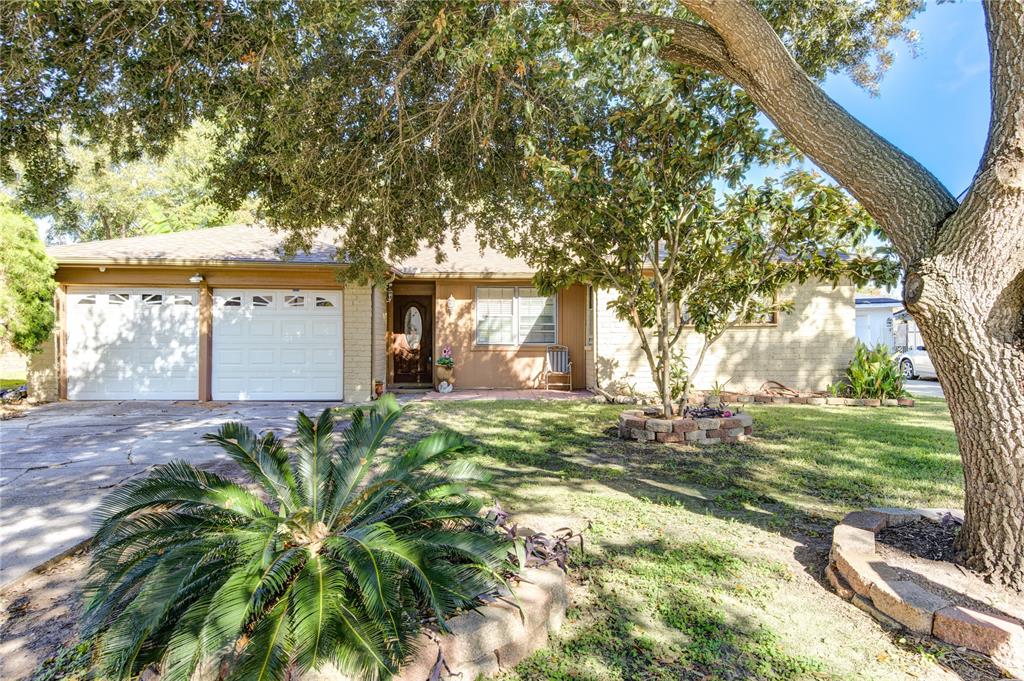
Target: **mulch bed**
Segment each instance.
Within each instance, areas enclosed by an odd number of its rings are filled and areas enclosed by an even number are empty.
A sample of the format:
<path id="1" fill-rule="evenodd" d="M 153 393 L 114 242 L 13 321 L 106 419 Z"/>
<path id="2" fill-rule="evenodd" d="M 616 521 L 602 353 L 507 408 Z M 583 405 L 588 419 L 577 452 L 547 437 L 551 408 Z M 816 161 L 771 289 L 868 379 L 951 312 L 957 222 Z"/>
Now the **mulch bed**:
<path id="1" fill-rule="evenodd" d="M 927 520 L 920 520 L 902 525 L 885 528 L 876 534 L 877 541 L 903 551 L 910 555 L 931 560 L 958 563 L 955 543 L 961 526 L 949 516 L 941 524 Z"/>

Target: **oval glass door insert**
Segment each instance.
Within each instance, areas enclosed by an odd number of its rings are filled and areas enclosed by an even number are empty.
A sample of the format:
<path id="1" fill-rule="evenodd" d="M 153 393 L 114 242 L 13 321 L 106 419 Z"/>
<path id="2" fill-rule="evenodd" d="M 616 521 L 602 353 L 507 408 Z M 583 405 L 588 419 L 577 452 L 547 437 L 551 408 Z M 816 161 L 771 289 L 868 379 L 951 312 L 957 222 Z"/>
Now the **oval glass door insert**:
<path id="1" fill-rule="evenodd" d="M 409 348 L 415 351 L 419 349 L 421 340 L 423 327 L 421 313 L 417 307 L 413 306 L 407 310 L 404 320 L 404 334 Z"/>

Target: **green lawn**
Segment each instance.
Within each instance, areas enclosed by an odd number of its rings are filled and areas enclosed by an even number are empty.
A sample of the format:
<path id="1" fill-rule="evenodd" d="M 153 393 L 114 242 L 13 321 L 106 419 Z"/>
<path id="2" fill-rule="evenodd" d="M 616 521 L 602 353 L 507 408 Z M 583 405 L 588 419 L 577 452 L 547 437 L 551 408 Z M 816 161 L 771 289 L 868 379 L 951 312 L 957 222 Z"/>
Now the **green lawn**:
<path id="1" fill-rule="evenodd" d="M 872 619 L 830 593 L 821 583 L 832 525 L 846 511 L 872 505 L 960 506 L 960 470 L 952 427 L 942 400 L 920 400 L 914 409 L 843 409 L 802 406 L 752 407 L 756 436 L 744 444 L 700 447 L 627 444 L 613 436 L 619 408 L 582 402 L 446 402 L 409 404 L 395 447 L 441 425 L 465 433 L 478 447 L 472 456 L 494 474 L 493 494 L 527 525 L 544 530 L 590 526 L 586 553 L 575 558 L 569 620 L 553 644 L 520 665 L 507 679 L 645 679 L 946 678 L 935 661 L 945 655 L 943 649 L 885 633 Z"/>
<path id="2" fill-rule="evenodd" d="M 0 378 L 0 390 L 4 390 L 13 387 L 23 385 L 27 382 L 24 377 L 16 377 L 12 378 Z"/>

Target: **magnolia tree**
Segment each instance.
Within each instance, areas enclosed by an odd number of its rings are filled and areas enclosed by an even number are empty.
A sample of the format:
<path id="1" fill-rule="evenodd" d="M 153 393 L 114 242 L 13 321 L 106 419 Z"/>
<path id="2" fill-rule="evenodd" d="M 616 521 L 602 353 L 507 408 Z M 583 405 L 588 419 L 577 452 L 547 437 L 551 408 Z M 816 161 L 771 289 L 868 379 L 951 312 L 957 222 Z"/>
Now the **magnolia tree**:
<path id="1" fill-rule="evenodd" d="M 788 286 L 812 278 L 832 282 L 894 281 L 897 267 L 892 260 L 857 256 L 856 251 L 873 228 L 873 221 L 840 190 L 805 172 L 792 172 L 782 181 L 768 180 L 756 188 L 738 183 L 752 165 L 795 160 L 791 149 L 756 121 L 756 109 L 746 97 L 723 82 L 687 68 L 672 74 L 659 73 L 656 60 L 634 60 L 602 59 L 614 46 L 578 45 L 563 67 L 548 73 L 543 86 L 564 100 L 556 110 L 569 114 L 563 124 L 532 126 L 524 146 L 539 180 L 521 203 L 532 206 L 517 221 L 503 247 L 526 258 L 537 271 L 535 282 L 548 292 L 582 281 L 614 292 L 613 309 L 636 330 L 665 414 L 672 414 L 674 398 L 685 400 L 710 348 L 730 327 L 779 313 L 789 307 L 781 297 Z M 699 334 L 703 340 L 695 357 L 683 357 L 677 347 L 688 332 Z M 682 361 L 690 365 L 679 396 L 674 378 Z"/>
<path id="2" fill-rule="evenodd" d="M 125 159 L 164 150 L 199 117 L 217 125 L 219 164 L 211 179 L 219 200 L 230 206 L 258 194 L 272 223 L 288 229 L 299 245 L 325 224 L 343 225 L 348 233 L 341 247 L 356 277 L 385 275 L 385 263 L 430 245 L 437 246 L 472 219 L 484 241 L 497 241 L 517 209 L 515 198 L 533 180 L 520 138 L 532 115 L 559 124 L 533 86 L 563 64 L 567 46 L 580 41 L 613 42 L 631 48 L 610 52 L 608 58 L 655 55 L 667 71 L 685 65 L 714 75 L 741 89 L 791 143 L 839 182 L 877 222 L 906 270 L 905 301 L 925 337 L 943 384 L 960 444 L 966 485 L 965 525 L 960 540 L 971 566 L 1009 584 L 1024 586 L 1024 231 L 1024 0 L 989 1 L 985 6 L 991 53 L 992 112 L 989 139 L 976 178 L 960 202 L 917 162 L 852 117 L 825 94 L 819 85 L 828 73 L 844 72 L 871 88 L 891 58 L 888 43 L 907 34 L 906 21 L 922 6 L 919 1 L 716 0 L 507 2 L 471 0 L 322 2 L 121 2 L 114 5 L 23 0 L 4 4 L 0 25 L 4 69 L 0 70 L 0 171 L 10 177 L 17 158 L 35 192 L 61 196 L 74 172 L 59 138 L 66 125 Z"/>

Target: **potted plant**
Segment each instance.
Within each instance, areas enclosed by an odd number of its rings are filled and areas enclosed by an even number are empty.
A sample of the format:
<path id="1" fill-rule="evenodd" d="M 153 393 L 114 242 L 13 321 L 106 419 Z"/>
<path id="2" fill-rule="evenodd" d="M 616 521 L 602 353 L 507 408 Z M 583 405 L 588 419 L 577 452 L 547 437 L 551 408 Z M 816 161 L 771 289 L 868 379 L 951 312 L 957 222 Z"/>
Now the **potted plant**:
<path id="1" fill-rule="evenodd" d="M 726 385 L 729 381 L 728 380 L 724 382 L 725 383 L 716 381 L 705 398 L 705 406 L 713 408 L 720 408 L 722 403 L 722 394 Z"/>
<path id="2" fill-rule="evenodd" d="M 454 361 L 451 346 L 446 344 L 442 350 L 442 354 L 436 363 L 436 372 L 438 389 L 443 392 L 449 391 L 441 389 L 453 385 Z"/>

